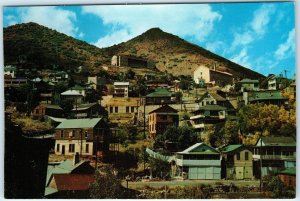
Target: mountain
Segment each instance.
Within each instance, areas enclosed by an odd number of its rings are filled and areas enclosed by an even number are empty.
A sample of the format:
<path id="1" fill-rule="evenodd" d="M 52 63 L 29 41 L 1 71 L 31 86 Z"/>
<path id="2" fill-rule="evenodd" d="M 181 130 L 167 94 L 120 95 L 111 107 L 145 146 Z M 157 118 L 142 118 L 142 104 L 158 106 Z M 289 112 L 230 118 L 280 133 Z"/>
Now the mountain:
<path id="1" fill-rule="evenodd" d="M 82 65 L 88 67 L 91 72 L 98 72 L 102 65 L 110 65 L 112 55 L 120 55 L 124 54 L 143 58 L 153 62 L 158 70 L 162 71 L 166 71 L 175 75 L 183 74 L 184 75 L 192 75 L 194 70 L 200 65 L 210 66 L 215 65 L 217 70 L 224 71 L 231 73 L 236 77 L 246 77 L 254 79 L 263 77 L 262 75 L 249 69 L 230 61 L 194 44 L 192 44 L 174 35 L 164 32 L 158 28 L 153 28 L 138 36 L 126 42 L 106 48 L 102 49 L 53 30 L 35 23 L 28 23 L 24 24 L 20 24 L 4 28 L 4 59 L 5 65 L 12 64 L 26 68 L 51 68 L 55 65 L 59 65 L 62 69 L 72 69 Z"/>

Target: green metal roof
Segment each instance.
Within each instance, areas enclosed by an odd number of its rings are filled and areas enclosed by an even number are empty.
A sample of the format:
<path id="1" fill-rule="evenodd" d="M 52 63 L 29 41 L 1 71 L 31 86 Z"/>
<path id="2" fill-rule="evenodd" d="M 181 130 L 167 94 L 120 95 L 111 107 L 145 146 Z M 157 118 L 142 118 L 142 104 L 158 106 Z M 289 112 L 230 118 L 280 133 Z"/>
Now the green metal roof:
<path id="1" fill-rule="evenodd" d="M 294 138 L 292 137 L 281 137 L 273 136 L 269 136 L 267 137 L 262 137 L 262 146 L 288 146 L 286 147 L 290 146 L 291 147 L 296 146 L 296 142 Z M 256 144 L 256 147 L 258 147 L 260 146 L 260 142 L 261 138 L 259 138 Z"/>
<path id="2" fill-rule="evenodd" d="M 249 101 L 264 100 L 280 100 L 289 99 L 287 98 L 282 96 L 281 92 L 279 91 L 259 91 L 255 92 L 249 93 Z"/>
<path id="3" fill-rule="evenodd" d="M 247 78 L 245 79 L 244 79 L 238 82 L 241 83 L 259 83 L 259 81 L 257 80 L 252 80 Z"/>
<path id="4" fill-rule="evenodd" d="M 149 114 L 155 113 L 165 115 L 178 115 L 178 111 L 168 105 L 163 105 L 163 106 L 156 109 L 148 113 Z"/>
<path id="5" fill-rule="evenodd" d="M 172 93 L 165 88 L 158 88 L 155 90 L 156 91 L 145 96 L 148 97 L 171 97 Z"/>
<path id="6" fill-rule="evenodd" d="M 96 124 L 103 118 L 89 118 L 85 119 L 68 119 L 59 124 L 56 128 L 57 129 L 75 128 L 92 128 L 96 126 Z"/>
<path id="7" fill-rule="evenodd" d="M 16 67 L 12 66 L 5 66 L 4 69 L 4 71 L 8 71 L 13 70 L 11 71 L 16 71 Z"/>
<path id="8" fill-rule="evenodd" d="M 243 146 L 244 145 L 238 144 L 234 144 L 236 145 L 228 145 L 225 147 L 224 148 L 222 151 L 224 153 L 228 153 L 229 152 L 234 151 L 239 148 Z"/>
<path id="9" fill-rule="evenodd" d="M 284 170 L 279 172 L 279 174 L 295 175 L 296 175 L 296 167 L 290 167 L 292 168 L 288 168 Z"/>
<path id="10" fill-rule="evenodd" d="M 203 143 L 197 143 L 193 145 L 181 152 L 176 152 L 179 154 L 200 154 L 198 155 L 203 154 L 203 155 L 210 154 L 220 154 L 216 149 L 207 145 Z"/>
<path id="11" fill-rule="evenodd" d="M 46 187 L 45 190 L 45 195 L 44 193 L 45 196 L 56 193 L 57 191 L 58 193 L 58 190 L 54 188 L 50 187 Z"/>

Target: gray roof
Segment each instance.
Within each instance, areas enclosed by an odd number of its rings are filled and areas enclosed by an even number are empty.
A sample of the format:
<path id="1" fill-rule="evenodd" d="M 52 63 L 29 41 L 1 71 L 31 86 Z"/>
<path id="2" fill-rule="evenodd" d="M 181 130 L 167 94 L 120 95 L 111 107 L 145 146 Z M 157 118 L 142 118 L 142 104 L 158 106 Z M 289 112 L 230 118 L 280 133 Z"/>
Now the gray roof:
<path id="1" fill-rule="evenodd" d="M 218 151 L 214 148 L 201 142 L 202 143 L 197 143 L 184 150 L 180 152 L 176 152 L 179 154 L 219 154 L 219 151 Z M 202 151 L 192 152 L 199 147 L 201 146 L 205 146 L 209 148 L 204 151 Z"/>
<path id="2" fill-rule="evenodd" d="M 294 138 L 292 137 L 280 137 L 270 136 L 268 137 L 262 137 L 262 142 L 263 146 L 296 146 L 296 142 Z M 260 146 L 260 137 L 256 144 L 256 146 Z"/>
<path id="3" fill-rule="evenodd" d="M 82 96 L 82 94 L 77 90 L 68 90 L 60 94 L 63 95 L 68 95 L 73 96 L 71 95 L 76 96 Z"/>
<path id="4" fill-rule="evenodd" d="M 60 129 L 75 128 L 92 128 L 96 126 L 100 121 L 103 118 L 88 118 L 86 119 L 69 119 L 65 120 L 56 127 L 56 129 Z"/>

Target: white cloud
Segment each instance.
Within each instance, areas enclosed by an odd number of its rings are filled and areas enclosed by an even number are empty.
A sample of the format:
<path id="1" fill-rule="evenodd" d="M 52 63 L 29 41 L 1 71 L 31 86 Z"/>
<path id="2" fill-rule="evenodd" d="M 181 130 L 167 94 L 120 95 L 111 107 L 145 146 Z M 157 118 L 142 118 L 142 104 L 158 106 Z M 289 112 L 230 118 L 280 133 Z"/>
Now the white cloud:
<path id="1" fill-rule="evenodd" d="M 254 40 L 254 38 L 253 33 L 252 33 L 249 31 L 242 33 L 235 33 L 234 35 L 234 39 L 232 44 L 231 49 L 232 50 L 239 46 L 245 46 L 253 42 Z"/>
<path id="2" fill-rule="evenodd" d="M 251 23 L 251 27 L 254 32 L 258 35 L 260 36 L 264 35 L 267 29 L 268 23 L 269 25 L 271 15 L 275 12 L 275 6 L 272 4 L 263 4 L 259 9 L 254 12 L 254 17 Z"/>
<path id="3" fill-rule="evenodd" d="M 213 42 L 207 42 L 205 46 L 206 46 L 206 49 L 211 50 L 209 51 L 215 52 L 219 50 L 224 48 L 225 45 L 224 42 L 220 41 L 215 41 Z"/>
<path id="4" fill-rule="evenodd" d="M 230 60 L 238 64 L 246 67 L 251 68 L 251 66 L 249 62 L 249 58 L 247 50 L 247 48 L 244 48 L 240 51 L 241 52 L 233 56 Z"/>
<path id="5" fill-rule="evenodd" d="M 294 28 L 289 32 L 287 40 L 284 43 L 280 44 L 275 52 L 275 55 L 278 60 L 282 60 L 287 58 L 293 55 L 295 51 L 295 28 Z"/>
<path id="6" fill-rule="evenodd" d="M 132 35 L 125 30 L 119 30 L 121 31 L 116 31 L 99 39 L 94 45 L 100 47 L 106 47 L 126 41 L 132 38 Z"/>
<path id="7" fill-rule="evenodd" d="M 79 38 L 82 38 L 86 35 L 82 32 L 80 32 L 78 35 Z"/>
<path id="8" fill-rule="evenodd" d="M 110 6 L 84 6 L 82 9 L 83 14 L 87 13 L 95 15 L 102 19 L 103 23 L 108 27 L 112 27 L 110 31 L 116 32 L 103 37 L 98 40 L 97 45 L 103 47 L 127 40 L 129 36 L 131 38 L 140 34 L 153 27 L 158 27 L 165 31 L 178 35 L 185 38 L 190 37 L 200 42 L 203 42 L 213 29 L 215 22 L 221 20 L 222 16 L 217 12 L 213 11 L 210 6 L 205 4 L 197 5 L 189 4 L 191 5 L 145 5 L 141 6 L 137 5 L 130 5 L 126 6 L 122 5 L 118 6 L 114 5 Z M 100 41 L 106 42 L 102 44 Z M 107 41 L 109 39 L 112 41 Z M 119 38 L 117 34 L 119 34 Z"/>
<path id="9" fill-rule="evenodd" d="M 78 29 L 75 25 L 76 19 L 76 15 L 74 12 L 57 8 L 58 7 L 48 6 L 40 6 L 38 7 L 32 7 L 20 8 L 19 11 L 20 18 L 21 22 L 27 23 L 28 22 L 35 22 L 39 24 L 43 25 L 56 30 L 65 34 L 73 37 L 77 35 Z"/>
<path id="10" fill-rule="evenodd" d="M 13 15 L 7 15 L 9 16 L 5 16 L 5 21 L 7 22 L 7 26 L 11 26 L 17 24 L 18 22 L 17 18 Z"/>

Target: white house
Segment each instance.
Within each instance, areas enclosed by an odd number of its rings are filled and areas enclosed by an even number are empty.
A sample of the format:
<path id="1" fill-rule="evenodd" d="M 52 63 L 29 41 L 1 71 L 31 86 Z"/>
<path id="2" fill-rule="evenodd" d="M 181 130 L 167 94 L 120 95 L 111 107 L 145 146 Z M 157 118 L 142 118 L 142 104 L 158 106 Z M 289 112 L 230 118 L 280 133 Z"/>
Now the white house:
<path id="1" fill-rule="evenodd" d="M 128 97 L 129 87 L 129 82 L 114 82 L 114 97 Z"/>

